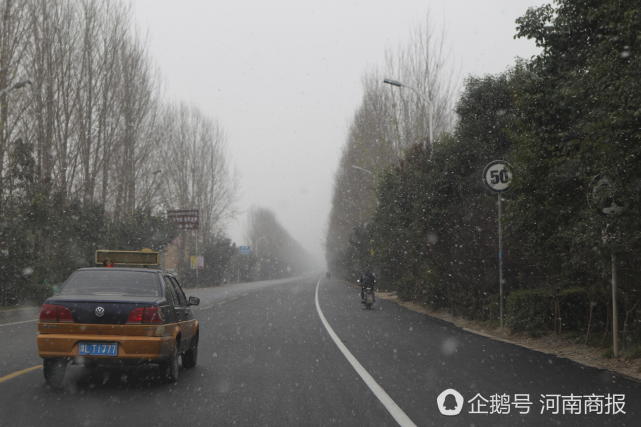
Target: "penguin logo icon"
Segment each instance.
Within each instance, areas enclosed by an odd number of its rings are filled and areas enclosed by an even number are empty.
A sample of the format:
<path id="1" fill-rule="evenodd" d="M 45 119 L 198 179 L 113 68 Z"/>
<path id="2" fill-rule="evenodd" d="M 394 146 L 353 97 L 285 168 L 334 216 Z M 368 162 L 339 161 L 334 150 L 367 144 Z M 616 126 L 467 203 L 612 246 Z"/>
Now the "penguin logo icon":
<path id="1" fill-rule="evenodd" d="M 454 416 L 459 415 L 463 408 L 464 400 L 463 396 L 455 389 L 445 389 L 437 398 L 437 405 L 439 410 L 442 415 L 449 416 Z"/>

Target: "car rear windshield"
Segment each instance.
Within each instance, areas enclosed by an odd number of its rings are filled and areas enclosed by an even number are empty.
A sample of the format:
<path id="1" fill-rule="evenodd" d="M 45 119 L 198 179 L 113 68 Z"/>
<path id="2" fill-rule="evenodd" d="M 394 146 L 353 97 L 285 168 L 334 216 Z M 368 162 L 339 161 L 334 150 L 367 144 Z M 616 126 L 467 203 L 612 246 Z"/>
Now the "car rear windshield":
<path id="1" fill-rule="evenodd" d="M 60 294 L 67 295 L 116 295 L 139 296 L 160 296 L 160 284 L 157 275 L 151 272 L 131 271 L 122 271 L 111 269 L 106 269 L 102 270 L 87 270 L 74 272 L 65 283 Z"/>

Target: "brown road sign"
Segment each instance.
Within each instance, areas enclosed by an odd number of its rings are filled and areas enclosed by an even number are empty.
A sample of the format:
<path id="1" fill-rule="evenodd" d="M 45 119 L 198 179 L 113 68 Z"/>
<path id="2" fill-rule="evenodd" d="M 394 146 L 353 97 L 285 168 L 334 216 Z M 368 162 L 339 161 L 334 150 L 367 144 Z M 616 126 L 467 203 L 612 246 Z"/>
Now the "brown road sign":
<path id="1" fill-rule="evenodd" d="M 183 209 L 181 210 L 171 210 L 167 211 L 167 215 L 168 219 L 177 224 L 180 229 L 187 230 L 195 230 L 199 228 L 199 209 Z"/>

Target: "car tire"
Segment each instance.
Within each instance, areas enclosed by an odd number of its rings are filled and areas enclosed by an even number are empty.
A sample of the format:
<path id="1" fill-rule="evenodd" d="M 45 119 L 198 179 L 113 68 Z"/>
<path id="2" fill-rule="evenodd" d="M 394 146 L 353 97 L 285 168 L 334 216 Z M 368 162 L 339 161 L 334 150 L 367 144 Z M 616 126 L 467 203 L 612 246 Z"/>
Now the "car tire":
<path id="1" fill-rule="evenodd" d="M 182 359 L 182 363 L 183 367 L 189 369 L 195 367 L 197 363 L 198 351 L 198 346 L 199 334 L 197 333 L 192 339 L 190 347 L 188 351 L 183 355 Z"/>
<path id="2" fill-rule="evenodd" d="M 161 372 L 163 376 L 167 381 L 172 382 L 177 382 L 179 377 L 179 364 L 178 343 L 176 343 L 173 351 L 170 357 L 164 361 L 160 363 Z"/>
<path id="3" fill-rule="evenodd" d="M 65 358 L 51 358 L 49 359 L 44 359 L 43 364 L 43 369 L 44 377 L 46 381 L 49 386 L 55 389 L 60 389 L 62 388 L 68 362 Z"/>

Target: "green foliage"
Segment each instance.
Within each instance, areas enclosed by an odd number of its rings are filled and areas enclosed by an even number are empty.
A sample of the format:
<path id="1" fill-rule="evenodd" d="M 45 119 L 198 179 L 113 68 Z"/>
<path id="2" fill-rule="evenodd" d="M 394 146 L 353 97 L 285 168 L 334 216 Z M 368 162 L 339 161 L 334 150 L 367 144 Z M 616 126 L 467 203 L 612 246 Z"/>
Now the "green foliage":
<path id="1" fill-rule="evenodd" d="M 641 358 L 641 344 L 637 343 L 632 347 L 628 349 L 625 350 L 623 354 L 625 358 L 630 359 L 632 359 Z"/>
<path id="2" fill-rule="evenodd" d="M 555 305 L 558 304 L 558 315 L 561 320 L 561 330 L 565 332 L 574 331 L 584 332 L 587 326 L 589 309 L 588 291 L 583 287 L 574 287 L 556 292 L 546 286 L 533 289 L 524 289 L 511 292 L 506 299 L 506 323 L 513 331 L 537 334 L 554 330 Z"/>
<path id="3" fill-rule="evenodd" d="M 176 236 L 176 229 L 163 217 L 152 215 L 148 212 L 136 211 L 134 215 L 120 219 L 114 219 L 105 213 L 101 206 L 92 204 L 83 205 L 78 199 L 67 200 L 61 192 L 50 195 L 32 188 L 28 193 L 14 194 L 3 201 L 3 220 L 0 224 L 0 275 L 3 279 L 0 285 L 0 305 L 10 305 L 28 303 L 39 303 L 53 292 L 54 288 L 64 281 L 75 268 L 94 265 L 95 249 L 113 249 L 136 250 L 146 247 L 158 250 Z"/>
<path id="4" fill-rule="evenodd" d="M 561 290 L 558 295 L 559 301 L 559 309 L 563 331 L 569 330 L 580 331 L 584 331 L 587 327 L 590 302 L 588 296 L 588 292 L 585 288 L 577 287 Z"/>
<path id="5" fill-rule="evenodd" d="M 361 274 L 361 266 L 371 261 L 364 255 L 369 253 L 365 242 L 359 243 L 367 229 L 376 208 L 376 190 L 381 184 L 381 177 L 385 169 L 398 160 L 390 134 L 390 114 L 384 102 L 388 88 L 383 88 L 378 78 L 365 83 L 362 103 L 355 114 L 337 172 L 326 243 L 326 250 L 328 267 L 336 276 L 354 280 Z"/>
<path id="6" fill-rule="evenodd" d="M 558 0 L 555 4 L 530 9 L 517 21 L 519 37 L 534 39 L 542 53 L 528 61 L 519 61 L 511 71 L 500 75 L 468 79 L 456 110 L 460 119 L 452 135 L 442 134 L 430 151 L 416 145 L 405 151 L 403 161 L 382 175 L 377 186 L 378 203 L 372 221 L 363 229 L 353 228 L 351 246 L 341 261 L 345 270 L 358 269 L 369 249 L 382 280 L 403 297 L 474 318 L 492 320 L 498 316 L 496 195 L 488 192 L 481 183 L 482 168 L 490 161 L 501 158 L 511 161 L 515 174 L 510 191 L 502 195 L 504 214 L 504 261 L 508 324 L 515 330 L 537 333 L 553 329 L 556 308 L 561 319 L 561 329 L 586 333 L 591 306 L 590 332 L 607 331 L 610 313 L 610 253 L 617 252 L 619 276 L 619 310 L 624 344 L 633 347 L 640 337 L 641 291 L 638 279 L 641 275 L 641 137 L 639 130 L 641 87 L 641 6 L 634 2 Z M 615 190 L 610 197 L 626 207 L 621 216 L 602 216 L 590 202 L 594 180 L 605 175 L 614 182 Z"/>
<path id="7" fill-rule="evenodd" d="M 589 309 L 586 300 L 599 302 L 596 319 L 597 326 L 605 324 L 608 280 L 610 272 L 609 253 L 616 249 L 624 260 L 616 268 L 627 267 L 619 285 L 622 294 L 627 296 L 622 305 L 632 310 L 639 301 L 638 280 L 641 270 L 637 255 L 641 249 L 641 161 L 641 136 L 637 122 L 641 116 L 638 100 L 641 95 L 641 82 L 639 78 L 641 39 L 637 36 L 641 30 L 641 7 L 635 3 L 623 3 L 614 0 L 581 2 L 562 0 L 555 7 L 547 6 L 531 10 L 518 21 L 518 36 L 534 39 L 543 49 L 542 54 L 518 69 L 514 99 L 519 111 L 511 159 L 516 172 L 512 193 L 514 197 L 507 211 L 507 239 L 515 243 L 511 256 L 522 264 L 523 286 L 535 287 L 542 278 L 560 288 L 562 295 L 574 286 L 589 284 L 588 295 L 573 294 L 574 303 L 561 308 L 563 320 L 571 328 L 584 328 Z M 588 202 L 595 176 L 609 176 L 616 186 L 615 198 L 625 203 L 626 211 L 618 217 L 603 217 Z M 604 245 L 603 235 L 615 236 Z"/>
<path id="8" fill-rule="evenodd" d="M 490 295 L 494 295 L 497 281 L 495 196 L 488 194 L 480 179 L 484 165 L 503 154 L 510 146 L 510 126 L 515 117 L 511 100 L 511 74 L 501 76 L 467 80 L 465 91 L 457 107 L 460 119 L 454 135 L 443 135 L 431 153 L 419 146 L 409 149 L 400 165 L 386 173 L 379 187 L 379 203 L 370 230 L 376 255 L 375 259 L 383 281 L 391 283 L 402 298 L 419 300 L 437 308 L 448 308 L 457 313 L 485 319 L 491 306 Z"/>
<path id="9" fill-rule="evenodd" d="M 137 209 L 131 216 L 127 216 L 120 219 L 112 220 L 105 218 L 105 233 L 101 236 L 95 236 L 94 242 L 100 242 L 107 248 L 112 248 L 126 250 L 138 250 L 142 248 L 150 248 L 156 250 L 161 248 L 173 239 L 177 235 L 178 231 L 173 224 L 168 221 L 164 216 L 159 216 L 153 215 L 148 211 Z"/>
<path id="10" fill-rule="evenodd" d="M 513 193 L 517 194 L 509 213 L 513 233 L 527 243 L 523 248 L 526 257 L 541 260 L 555 280 L 571 282 L 597 262 L 603 220 L 588 206 L 587 197 L 591 183 L 597 174 L 609 175 L 619 186 L 620 197 L 628 203 L 628 212 L 620 218 L 611 220 L 613 229 L 627 230 L 619 243 L 625 250 L 637 249 L 641 230 L 639 195 L 638 187 L 641 182 L 641 135 L 638 131 L 640 84 L 638 77 L 641 58 L 638 54 L 641 43 L 637 35 L 641 29 L 640 6 L 611 1 L 560 1 L 554 11 L 549 6 L 531 11 L 519 20 L 519 36 L 534 38 L 544 51 L 521 71 L 515 98 L 521 112 L 513 158 L 517 171 Z M 598 280 L 598 274 L 585 278 L 592 281 Z"/>
<path id="11" fill-rule="evenodd" d="M 230 281 L 236 281 L 238 278 L 238 270 L 234 265 L 233 261 L 234 257 L 238 252 L 237 248 L 230 239 L 223 236 L 213 236 L 199 248 L 205 261 L 204 269 L 198 271 L 198 275 L 196 275 L 196 271 L 186 267 L 181 273 L 181 279 L 183 286 L 192 287 L 218 285 Z M 249 278 L 243 276 L 244 280 L 249 280 Z"/>
<path id="12" fill-rule="evenodd" d="M 553 298 L 549 290 L 545 289 L 530 289 L 514 291 L 507 297 L 505 307 L 506 323 L 513 331 L 522 332 L 528 332 L 534 335 L 553 329 L 554 324 L 553 311 Z"/>

